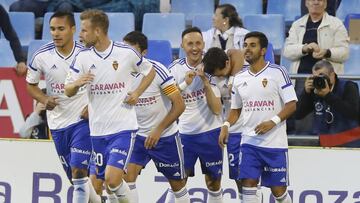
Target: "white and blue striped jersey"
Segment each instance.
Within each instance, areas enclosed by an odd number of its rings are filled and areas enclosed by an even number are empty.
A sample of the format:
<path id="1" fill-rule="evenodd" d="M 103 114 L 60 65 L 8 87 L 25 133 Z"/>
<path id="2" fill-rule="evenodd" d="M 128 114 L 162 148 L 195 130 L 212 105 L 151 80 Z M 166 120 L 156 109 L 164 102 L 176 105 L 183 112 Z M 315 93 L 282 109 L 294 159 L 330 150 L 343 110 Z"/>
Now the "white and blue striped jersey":
<path id="1" fill-rule="evenodd" d="M 90 72 L 95 75 L 94 80 L 86 86 L 89 103 L 89 123 L 91 136 L 99 136 L 110 135 L 121 132 L 131 130 L 138 130 L 138 125 L 134 106 L 124 103 L 128 93 L 132 89 L 135 79 L 132 75 L 139 73 L 146 75 L 151 71 L 152 65 L 148 60 L 143 58 L 141 55 L 128 45 L 118 42 L 111 42 L 109 46 L 104 52 L 99 52 L 93 47 L 88 49 L 84 49 L 79 52 L 72 64 L 70 73 L 67 78 L 66 83 L 74 82 L 84 74 Z"/>
<path id="2" fill-rule="evenodd" d="M 297 101 L 296 93 L 286 70 L 286 69 L 275 64 L 270 64 L 268 61 L 262 70 L 255 74 L 250 71 L 250 68 L 246 68 L 241 72 L 235 76 L 232 92 L 231 105 L 232 110 L 242 108 L 240 118 L 243 122 L 242 133 L 242 144 L 248 144 L 261 147 L 270 148 L 288 148 L 286 129 L 286 121 L 282 122 L 266 133 L 262 135 L 257 135 L 254 130 L 257 125 L 264 121 L 270 120 L 274 116 L 278 114 L 283 108 L 285 104 L 291 101 Z"/>
<path id="3" fill-rule="evenodd" d="M 223 111 L 222 112 L 222 117 L 223 121 L 226 121 L 228 117 L 231 107 L 231 90 L 229 85 L 229 77 L 221 77 L 213 76 L 212 78 L 211 76 L 211 81 L 219 88 L 221 96 L 222 103 L 222 107 Z M 229 129 L 229 133 L 239 133 L 243 132 L 241 130 L 242 124 L 241 119 L 238 119 L 235 124 L 232 125 Z"/>
<path id="4" fill-rule="evenodd" d="M 204 86 L 202 81 L 199 76 L 195 76 L 192 82 L 186 89 L 182 91 L 182 96 L 184 100 L 186 106 L 185 110 L 179 118 L 179 132 L 182 134 L 194 134 L 203 133 L 220 127 L 222 123 L 221 115 L 216 115 L 212 112 L 207 103 L 206 99 Z M 191 67 L 187 62 L 185 57 L 174 61 L 169 67 L 169 69 L 178 84 L 180 84 L 185 81 L 185 75 L 187 71 L 195 70 L 195 67 Z M 220 92 L 216 85 L 212 83 L 212 89 L 216 97 L 220 97 Z"/>
<path id="5" fill-rule="evenodd" d="M 147 137 L 153 128 L 154 129 L 161 122 L 171 109 L 172 105 L 171 100 L 166 96 L 171 94 L 175 91 L 178 91 L 176 85 L 174 78 L 166 67 L 165 67 L 160 63 L 152 60 L 148 60 L 153 64 L 153 68 L 155 69 L 156 73 L 155 77 L 153 81 L 150 85 L 139 98 L 137 105 L 135 107 L 139 129 L 137 134 Z M 175 121 L 170 126 L 163 131 L 161 137 L 169 136 L 174 134 L 179 130 Z M 140 83 L 143 77 L 143 76 L 139 74 L 135 76 L 137 79 L 134 87 L 137 87 Z"/>
<path id="6" fill-rule="evenodd" d="M 58 98 L 59 105 L 52 110 L 47 110 L 47 116 L 49 128 L 53 130 L 64 128 L 81 120 L 80 116 L 83 109 L 87 104 L 87 100 L 85 90 L 81 89 L 77 95 L 71 98 L 64 95 L 65 80 L 70 69 L 70 66 L 77 52 L 84 47 L 78 42 L 74 42 L 74 46 L 69 56 L 63 56 L 57 51 L 53 42 L 50 42 L 35 52 L 28 64 L 28 72 L 26 77 L 26 81 L 31 84 L 35 84 L 39 83 L 42 74 L 45 76 L 47 95 L 60 97 Z"/>

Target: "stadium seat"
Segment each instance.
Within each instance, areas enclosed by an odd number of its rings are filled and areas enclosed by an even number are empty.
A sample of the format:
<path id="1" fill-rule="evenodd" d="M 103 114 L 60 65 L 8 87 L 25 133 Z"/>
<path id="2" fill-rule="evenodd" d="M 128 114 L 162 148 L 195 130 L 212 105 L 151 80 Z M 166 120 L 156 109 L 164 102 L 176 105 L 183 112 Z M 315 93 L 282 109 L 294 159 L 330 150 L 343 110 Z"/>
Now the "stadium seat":
<path id="1" fill-rule="evenodd" d="M 190 21 L 190 23 L 193 19 L 195 14 L 213 14 L 215 5 L 213 0 L 172 0 L 171 3 L 171 12 L 174 13 L 184 13 L 186 21 Z"/>
<path id="2" fill-rule="evenodd" d="M 292 25 L 290 24 L 299 16 L 301 16 L 301 0 L 268 0 L 267 7 L 267 14 L 280 14 L 284 15 L 285 21 L 288 25 Z"/>
<path id="3" fill-rule="evenodd" d="M 15 59 L 11 48 L 9 42 L 5 39 L 0 39 L 0 67 L 14 67 L 17 63 Z"/>
<path id="4" fill-rule="evenodd" d="M 185 15 L 181 13 L 170 13 L 166 14 L 160 13 L 145 13 L 143 21 L 142 32 L 147 36 L 149 40 L 169 40 L 171 44 L 172 48 L 179 48 L 181 43 L 181 34 L 185 28 Z"/>
<path id="5" fill-rule="evenodd" d="M 193 27 L 197 27 L 203 32 L 208 30 L 212 28 L 212 18 L 213 14 L 196 14 L 193 19 L 192 24 Z"/>
<path id="6" fill-rule="evenodd" d="M 51 41 L 47 40 L 34 40 L 30 42 L 28 47 L 27 58 L 29 63 L 32 58 L 33 54 L 42 46 L 47 43 Z"/>
<path id="7" fill-rule="evenodd" d="M 181 48 L 179 50 L 179 58 L 185 58 L 186 56 L 186 55 L 185 51 Z"/>
<path id="8" fill-rule="evenodd" d="M 148 40 L 148 52 L 146 55 L 147 58 L 150 59 L 157 61 L 161 63 L 166 67 L 168 67 L 172 61 L 172 51 L 170 42 L 166 40 Z"/>
<path id="9" fill-rule="evenodd" d="M 110 38 L 111 39 L 117 41 L 122 41 L 123 37 L 128 33 L 135 30 L 135 23 L 134 14 L 132 13 L 107 13 L 110 22 L 108 34 Z"/>
<path id="10" fill-rule="evenodd" d="M 111 39 L 117 41 L 122 41 L 122 39 L 128 32 L 133 31 L 135 26 L 134 23 L 134 14 L 132 13 L 107 13 L 107 14 L 109 18 L 109 27 L 108 34 L 110 38 Z M 44 17 L 44 21 L 42 37 L 43 40 L 49 40 L 53 39 L 51 37 L 49 23 L 50 18 L 53 13 L 51 12 L 47 12 Z M 79 38 L 80 30 L 81 26 L 80 15 L 82 13 L 74 13 L 76 28 L 76 33 L 75 33 L 74 37 L 77 41 Z"/>
<path id="11" fill-rule="evenodd" d="M 251 31 L 259 31 L 265 34 L 270 42 L 272 43 L 274 50 L 275 54 L 280 54 L 281 52 L 281 48 L 283 47 L 285 38 L 285 24 L 283 15 L 275 14 L 270 14 L 264 15 L 258 14 L 260 15 L 249 15 L 245 16 L 244 20 L 244 24 L 247 29 Z"/>
<path id="12" fill-rule="evenodd" d="M 35 39 L 35 17 L 33 13 L 31 12 L 9 12 L 9 17 L 12 25 L 20 41 L 22 46 L 28 46 L 30 42 L 31 41 Z M 1 38 L 5 38 L 5 37 L 2 31 L 1 36 Z"/>
<path id="13" fill-rule="evenodd" d="M 236 7 L 237 12 L 240 17 L 243 18 L 247 15 L 254 14 L 262 14 L 263 6 L 262 0 L 220 0 L 219 4 L 231 4 Z"/>
<path id="14" fill-rule="evenodd" d="M 360 0 L 342 0 L 339 6 L 339 7 L 336 12 L 336 16 L 343 21 L 345 20 L 346 15 L 350 14 L 351 13 L 360 13 Z"/>
<path id="15" fill-rule="evenodd" d="M 268 43 L 267 50 L 265 56 L 265 60 L 270 62 L 271 63 L 275 64 L 273 63 L 275 63 L 275 59 L 274 54 L 273 45 L 270 43 Z"/>
<path id="16" fill-rule="evenodd" d="M 10 5 L 16 1 L 18 0 L 0 0 L 0 4 L 7 10 L 5 11 L 9 11 L 9 9 Z"/>
<path id="17" fill-rule="evenodd" d="M 347 15 L 346 15 L 345 19 L 344 24 L 347 30 L 349 31 L 350 21 L 352 19 L 356 19 L 360 20 L 360 13 L 352 13 Z"/>
<path id="18" fill-rule="evenodd" d="M 350 51 L 348 60 L 345 61 L 344 66 L 344 72 L 345 74 L 354 75 L 360 75 L 360 44 L 350 44 L 350 48 L 349 46 Z"/>

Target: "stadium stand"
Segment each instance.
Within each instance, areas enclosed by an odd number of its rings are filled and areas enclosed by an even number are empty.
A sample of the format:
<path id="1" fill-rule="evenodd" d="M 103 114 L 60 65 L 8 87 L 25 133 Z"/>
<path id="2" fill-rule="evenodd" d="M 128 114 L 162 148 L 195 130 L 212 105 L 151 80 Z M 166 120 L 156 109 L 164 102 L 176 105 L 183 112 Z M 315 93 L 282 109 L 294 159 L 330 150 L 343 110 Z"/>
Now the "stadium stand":
<path id="1" fill-rule="evenodd" d="M 195 13 L 196 14 L 212 14 L 214 10 L 215 4 L 214 5 L 214 0 L 172 0 L 171 3 L 171 12 L 174 13 L 183 13 L 185 14 L 185 18 L 187 22 L 191 22 L 194 18 Z"/>
<path id="2" fill-rule="evenodd" d="M 212 23 L 212 18 L 213 14 L 195 14 L 192 22 L 192 26 L 195 27 L 195 26 L 199 28 L 202 32 L 206 31 L 212 28 L 213 24 Z"/>
<path id="3" fill-rule="evenodd" d="M 244 18 L 244 16 L 252 14 L 262 14 L 263 12 L 263 4 L 262 0 L 220 0 L 219 3 L 220 4 L 231 4 L 236 7 L 238 14 L 241 18 Z"/>
<path id="4" fill-rule="evenodd" d="M 161 63 L 166 67 L 171 64 L 172 60 L 172 51 L 170 42 L 166 40 L 148 40 L 148 52 L 146 55 L 147 58 L 157 61 Z"/>
<path id="5" fill-rule="evenodd" d="M 13 55 L 13 53 L 9 43 L 6 39 L 0 39 L 0 67 L 14 67 L 17 63 Z"/>
<path id="6" fill-rule="evenodd" d="M 9 12 L 9 17 L 12 25 L 16 32 L 22 46 L 28 46 L 30 42 L 31 41 L 35 39 L 35 17 L 33 13 L 31 12 Z M 1 34 L 1 38 L 5 38 L 4 34 L 2 32 Z"/>
<path id="7" fill-rule="evenodd" d="M 360 13 L 360 0 L 343 0 L 340 5 L 336 12 L 336 17 L 340 18 L 343 22 L 344 21 L 347 14 L 354 13 Z"/>
<path id="8" fill-rule="evenodd" d="M 289 25 L 297 18 L 301 16 L 301 7 L 300 9 L 301 4 L 301 0 L 268 0 L 267 7 L 267 14 L 281 14 L 284 16 L 286 24 Z"/>

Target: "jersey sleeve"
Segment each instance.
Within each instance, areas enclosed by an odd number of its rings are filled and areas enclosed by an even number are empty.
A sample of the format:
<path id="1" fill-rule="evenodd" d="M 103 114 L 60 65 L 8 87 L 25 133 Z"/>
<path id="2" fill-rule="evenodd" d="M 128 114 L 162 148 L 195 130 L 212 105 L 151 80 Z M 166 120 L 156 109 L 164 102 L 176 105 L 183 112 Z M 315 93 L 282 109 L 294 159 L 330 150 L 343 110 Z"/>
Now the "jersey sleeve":
<path id="1" fill-rule="evenodd" d="M 216 98 L 217 96 L 217 98 L 221 97 L 221 93 L 219 87 L 217 86 L 217 82 L 213 79 L 214 78 L 208 75 L 206 75 L 208 78 L 213 92 Z"/>
<path id="2" fill-rule="evenodd" d="M 238 90 L 237 85 L 233 85 L 231 93 L 231 109 L 238 109 L 242 108 L 242 102 L 241 95 L 240 95 Z"/>
<path id="3" fill-rule="evenodd" d="M 43 63 L 41 58 L 39 55 L 35 55 L 31 60 L 28 65 L 28 69 L 26 79 L 27 83 L 31 84 L 35 84 L 39 83 L 41 75 L 43 68 L 42 70 Z"/>
<path id="4" fill-rule="evenodd" d="M 158 63 L 154 63 L 152 62 L 154 68 L 156 72 L 156 75 L 154 80 L 160 88 L 164 94 L 168 96 L 178 90 L 176 86 L 176 82 L 175 82 L 174 78 L 167 68 L 166 68 L 162 65 Z"/>
<path id="5" fill-rule="evenodd" d="M 284 67 L 280 67 L 280 72 L 278 78 L 277 76 L 278 82 L 279 93 L 284 103 L 287 103 L 291 101 L 296 101 L 298 100 L 293 86 L 290 78 L 285 68 Z M 281 72 L 281 76 L 280 74 Z"/>
<path id="6" fill-rule="evenodd" d="M 140 55 L 139 53 L 132 49 L 131 48 L 130 56 L 132 60 L 132 64 L 133 68 L 136 72 L 140 73 L 146 76 L 151 70 L 152 66 L 152 63 L 145 58 Z"/>

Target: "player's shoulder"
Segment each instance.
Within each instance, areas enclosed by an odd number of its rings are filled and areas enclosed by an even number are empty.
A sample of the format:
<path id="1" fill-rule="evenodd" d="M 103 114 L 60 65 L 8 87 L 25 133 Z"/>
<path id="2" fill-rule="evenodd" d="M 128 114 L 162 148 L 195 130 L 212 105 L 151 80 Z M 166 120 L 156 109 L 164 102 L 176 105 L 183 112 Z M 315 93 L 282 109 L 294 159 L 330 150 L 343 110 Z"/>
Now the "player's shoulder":
<path id="1" fill-rule="evenodd" d="M 284 75 L 282 76 L 288 75 L 288 73 L 287 69 L 283 66 L 277 65 L 278 64 L 268 63 L 268 71 L 270 74 L 279 75 Z"/>
<path id="2" fill-rule="evenodd" d="M 42 56 L 51 51 L 55 49 L 55 45 L 54 42 L 50 41 L 52 42 L 49 42 L 43 45 L 37 50 L 36 50 L 32 56 L 32 58 L 39 57 L 37 56 Z"/>
<path id="3" fill-rule="evenodd" d="M 172 76 L 169 70 L 162 64 L 160 62 L 148 59 L 147 59 L 152 65 L 155 71 L 157 76 L 159 77 L 163 80 L 167 80 L 168 78 Z"/>
<path id="4" fill-rule="evenodd" d="M 142 58 L 142 55 L 136 50 L 131 46 L 123 42 L 114 41 L 113 43 L 113 47 L 114 49 L 118 49 L 123 51 L 128 52 L 132 54 L 135 54 L 138 58 Z"/>
<path id="5" fill-rule="evenodd" d="M 169 70 L 171 70 L 175 67 L 180 66 L 182 66 L 186 64 L 186 58 L 184 57 L 185 58 L 180 58 L 173 61 L 168 67 Z"/>

